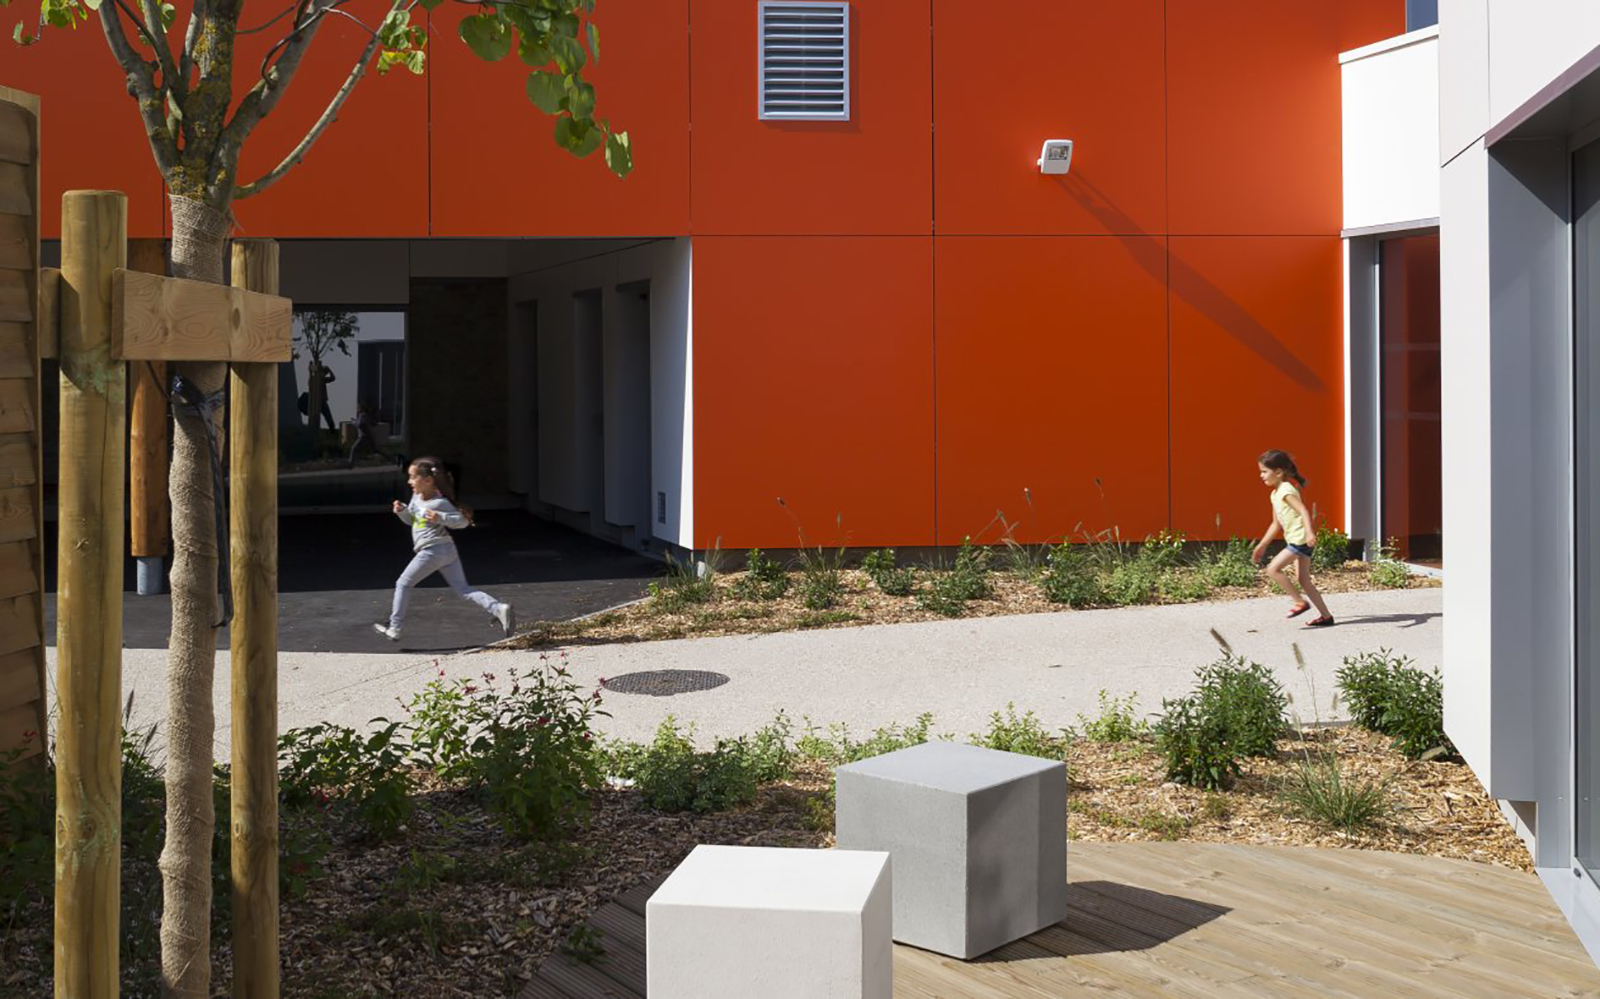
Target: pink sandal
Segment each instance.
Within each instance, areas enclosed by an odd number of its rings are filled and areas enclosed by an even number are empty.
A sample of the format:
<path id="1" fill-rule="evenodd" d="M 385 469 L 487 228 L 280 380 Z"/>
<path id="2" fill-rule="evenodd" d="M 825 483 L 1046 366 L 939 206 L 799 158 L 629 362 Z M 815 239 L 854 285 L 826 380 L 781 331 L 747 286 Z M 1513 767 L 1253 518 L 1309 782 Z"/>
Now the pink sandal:
<path id="1" fill-rule="evenodd" d="M 1335 619 L 1331 616 L 1320 616 L 1308 622 L 1303 626 L 1308 628 L 1327 627 L 1335 624 Z"/>
<path id="2" fill-rule="evenodd" d="M 1292 619 L 1304 613 L 1309 610 L 1311 605 L 1307 602 L 1301 602 L 1294 605 L 1285 617 Z"/>

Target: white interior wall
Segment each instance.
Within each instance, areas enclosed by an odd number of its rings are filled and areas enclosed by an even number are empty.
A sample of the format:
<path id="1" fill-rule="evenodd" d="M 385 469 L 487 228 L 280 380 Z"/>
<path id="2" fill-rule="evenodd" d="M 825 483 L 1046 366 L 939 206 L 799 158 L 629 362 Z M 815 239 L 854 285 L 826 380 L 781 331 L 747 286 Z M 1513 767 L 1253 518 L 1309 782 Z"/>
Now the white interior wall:
<path id="1" fill-rule="evenodd" d="M 692 537 L 692 501 L 689 243 L 684 239 L 644 242 L 607 241 L 612 247 L 589 246 L 598 253 L 552 255 L 547 246 L 520 258 L 513 250 L 512 266 L 531 265 L 512 274 L 508 291 L 514 314 L 528 303 L 537 303 L 537 397 L 517 391 L 518 379 L 513 378 L 511 423 L 527 422 L 525 408 L 536 404 L 537 455 L 513 455 L 513 465 L 537 463 L 514 474 L 516 482 L 537 481 L 537 496 L 530 496 L 530 505 L 546 504 L 577 513 L 595 513 L 588 489 L 594 429 L 588 422 L 596 409 L 625 424 L 630 380 L 642 376 L 639 368 L 614 365 L 598 379 L 586 376 L 578 341 L 580 320 L 574 296 L 591 291 L 601 291 L 601 355 L 609 339 L 614 362 L 623 348 L 618 287 L 649 282 L 649 389 L 651 420 L 647 479 L 636 458 L 644 451 L 623 431 L 606 432 L 604 521 L 671 543 L 688 546 Z M 651 497 L 666 493 L 667 522 L 656 522 Z M 527 363 L 527 345 L 513 346 L 510 363 Z M 596 384 L 612 386 L 611 400 L 592 398 Z M 643 514 L 647 524 L 631 522 Z"/>
<path id="2" fill-rule="evenodd" d="M 1343 176 L 1344 228 L 1348 230 L 1436 218 L 1439 213 L 1439 101 L 1438 28 L 1434 26 L 1341 54 L 1343 141 Z"/>

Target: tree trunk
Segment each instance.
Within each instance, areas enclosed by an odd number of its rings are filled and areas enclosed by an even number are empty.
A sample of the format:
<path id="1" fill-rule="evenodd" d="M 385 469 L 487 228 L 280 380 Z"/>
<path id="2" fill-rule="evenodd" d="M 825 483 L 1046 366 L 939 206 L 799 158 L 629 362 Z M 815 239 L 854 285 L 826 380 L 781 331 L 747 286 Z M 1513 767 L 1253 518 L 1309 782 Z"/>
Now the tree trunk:
<path id="1" fill-rule="evenodd" d="M 167 681 L 166 837 L 159 865 L 164 880 L 161 935 L 163 995 L 204 998 L 210 995 L 210 922 L 212 898 L 211 852 L 215 819 L 213 805 L 213 684 L 216 648 L 218 570 L 212 457 L 205 422 L 177 405 L 169 489 L 172 509 L 173 559 L 171 570 L 172 620 Z M 172 195 L 172 271 L 178 277 L 221 284 L 230 215 L 200 202 Z M 226 365 L 221 363 L 193 362 L 174 365 L 175 370 L 209 396 L 222 388 Z M 220 443 L 220 420 L 211 428 Z"/>
<path id="2" fill-rule="evenodd" d="M 326 396 L 326 388 L 323 367 L 319 360 L 313 359 L 308 370 L 308 411 L 309 425 L 316 433 L 314 438 L 318 443 L 318 453 L 321 453 L 321 431 L 322 425 L 321 412 Z"/>

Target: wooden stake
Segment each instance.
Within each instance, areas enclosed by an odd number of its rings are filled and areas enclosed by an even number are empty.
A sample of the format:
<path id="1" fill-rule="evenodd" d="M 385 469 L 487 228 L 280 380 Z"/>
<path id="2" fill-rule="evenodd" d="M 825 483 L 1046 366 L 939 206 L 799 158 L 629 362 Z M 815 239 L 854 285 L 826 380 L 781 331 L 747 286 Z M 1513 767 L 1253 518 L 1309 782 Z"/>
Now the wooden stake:
<path id="1" fill-rule="evenodd" d="M 130 438 L 130 546 L 134 558 L 161 558 L 169 554 L 170 538 L 169 529 L 167 403 L 164 387 L 167 375 L 165 361 L 129 361 L 129 378 L 132 395 Z M 160 239 L 140 239 L 129 242 L 129 269 L 159 275 L 166 272 L 163 243 Z"/>
<path id="2" fill-rule="evenodd" d="M 278 368 L 275 363 L 233 363 L 230 384 L 230 565 L 235 614 L 231 626 L 232 726 L 232 898 L 234 954 L 234 996 L 273 999 L 279 995 L 277 752 L 277 581 Z M 278 289 L 278 246 L 271 240 L 234 240 L 232 252 L 233 285 L 275 295 Z"/>
<path id="3" fill-rule="evenodd" d="M 63 196 L 60 358 L 60 433 L 57 679 L 58 700 L 54 988 L 56 997 L 117 996 L 119 972 L 120 828 L 120 743 L 125 415 L 125 365 L 111 358 L 112 274 L 126 263 L 126 197 L 115 191 L 70 191 Z"/>

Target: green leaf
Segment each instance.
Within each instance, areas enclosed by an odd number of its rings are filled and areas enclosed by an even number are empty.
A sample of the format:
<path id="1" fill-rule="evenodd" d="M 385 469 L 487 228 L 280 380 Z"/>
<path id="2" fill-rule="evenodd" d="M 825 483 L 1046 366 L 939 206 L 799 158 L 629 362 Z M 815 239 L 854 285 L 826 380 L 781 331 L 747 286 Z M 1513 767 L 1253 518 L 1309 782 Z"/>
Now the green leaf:
<path id="1" fill-rule="evenodd" d="M 565 92 L 562 76 L 558 73 L 536 71 L 529 74 L 526 85 L 527 95 L 531 102 L 543 112 L 547 114 L 555 114 L 560 111 Z"/>
<path id="2" fill-rule="evenodd" d="M 549 48 L 531 39 L 527 34 L 520 35 L 518 50 L 519 58 L 526 64 L 533 67 L 543 67 L 551 63 L 554 57 Z"/>
<path id="3" fill-rule="evenodd" d="M 13 39 L 15 43 L 25 46 L 33 43 L 37 38 L 24 35 L 25 25 L 20 22 L 16 24 L 13 34 Z"/>
<path id="4" fill-rule="evenodd" d="M 418 0 L 420 6 L 425 10 L 430 11 L 436 8 L 445 1 L 443 0 Z"/>
<path id="5" fill-rule="evenodd" d="M 500 60 L 510 53 L 512 42 L 512 35 L 506 23 L 498 15 L 484 14 L 465 18 L 460 22 L 459 33 L 462 39 L 480 59 L 491 62 Z"/>
<path id="6" fill-rule="evenodd" d="M 582 46 L 576 39 L 557 32 L 550 37 L 549 44 L 558 66 L 564 74 L 570 74 L 582 68 L 585 63 L 585 54 Z"/>
<path id="7" fill-rule="evenodd" d="M 174 5 L 170 3 L 162 3 L 160 6 L 160 13 L 164 28 L 170 28 L 174 22 L 176 17 L 176 10 Z"/>
<path id="8" fill-rule="evenodd" d="M 569 117 L 562 117 L 557 120 L 555 128 L 555 138 L 558 145 L 580 158 L 588 156 L 598 148 L 602 140 L 601 132 L 589 122 Z"/>
<path id="9" fill-rule="evenodd" d="M 587 31 L 591 55 L 594 61 L 598 62 L 600 58 L 599 35 L 597 25 L 592 21 L 587 24 Z"/>
<path id="10" fill-rule="evenodd" d="M 619 177 L 625 177 L 633 170 L 633 163 L 630 140 L 627 132 L 609 134 L 606 138 L 605 160 L 608 168 Z"/>
<path id="11" fill-rule="evenodd" d="M 595 89 L 592 84 L 587 83 L 576 77 L 569 77 L 564 81 L 567 99 L 567 108 L 575 118 L 586 119 L 592 116 L 596 104 Z"/>

